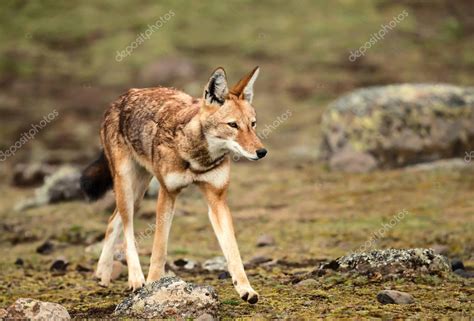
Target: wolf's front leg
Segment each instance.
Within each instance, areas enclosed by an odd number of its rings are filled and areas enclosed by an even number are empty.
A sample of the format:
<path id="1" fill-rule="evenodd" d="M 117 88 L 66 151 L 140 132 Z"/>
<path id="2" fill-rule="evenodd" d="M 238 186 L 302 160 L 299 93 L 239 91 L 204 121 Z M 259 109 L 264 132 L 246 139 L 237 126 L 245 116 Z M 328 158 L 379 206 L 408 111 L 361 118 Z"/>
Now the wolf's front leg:
<path id="1" fill-rule="evenodd" d="M 257 303 L 259 296 L 257 292 L 251 287 L 244 269 L 237 243 L 235 236 L 231 214 L 225 199 L 227 187 L 218 188 L 206 183 L 201 185 L 201 187 L 208 201 L 209 209 L 209 217 L 217 238 L 228 264 L 228 270 L 232 277 L 232 281 L 235 288 L 241 298 L 249 303 L 253 304 Z"/>
<path id="2" fill-rule="evenodd" d="M 166 191 L 165 187 L 161 187 L 159 191 L 158 202 L 157 200 L 156 218 L 155 231 L 150 267 L 147 279 L 147 282 L 152 282 L 160 279 L 164 275 L 167 252 L 167 244 L 174 211 L 174 207 L 176 195 L 177 194 Z"/>

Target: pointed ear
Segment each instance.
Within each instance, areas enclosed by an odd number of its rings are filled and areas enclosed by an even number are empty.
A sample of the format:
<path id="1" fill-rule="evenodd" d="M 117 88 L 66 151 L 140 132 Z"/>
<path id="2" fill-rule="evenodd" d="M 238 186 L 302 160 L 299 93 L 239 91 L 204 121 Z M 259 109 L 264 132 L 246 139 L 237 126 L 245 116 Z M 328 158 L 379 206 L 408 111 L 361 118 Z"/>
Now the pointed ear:
<path id="1" fill-rule="evenodd" d="M 211 105 L 220 106 L 224 104 L 225 100 L 228 96 L 228 87 L 225 72 L 223 68 L 219 67 L 212 74 L 209 81 L 204 89 L 203 97 L 205 101 L 206 105 Z"/>
<path id="2" fill-rule="evenodd" d="M 256 80 L 259 74 L 259 67 L 257 66 L 248 74 L 239 81 L 230 91 L 230 93 L 242 99 L 246 100 L 250 103 L 252 102 L 254 94 L 253 93 L 253 87 Z"/>

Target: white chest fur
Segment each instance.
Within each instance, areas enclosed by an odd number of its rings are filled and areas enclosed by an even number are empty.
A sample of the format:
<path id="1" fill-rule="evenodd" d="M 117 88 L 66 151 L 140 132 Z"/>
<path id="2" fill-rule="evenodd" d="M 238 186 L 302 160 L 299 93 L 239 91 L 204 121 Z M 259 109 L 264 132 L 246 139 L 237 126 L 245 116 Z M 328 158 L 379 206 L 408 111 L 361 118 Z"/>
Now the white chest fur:
<path id="1" fill-rule="evenodd" d="M 212 185 L 217 188 L 221 188 L 225 186 L 229 179 L 229 166 L 220 166 L 216 168 L 204 173 L 198 174 L 192 172 L 188 170 L 184 172 L 172 172 L 167 174 L 164 178 L 164 182 L 168 190 L 173 191 L 183 188 L 195 182 L 206 182 Z"/>

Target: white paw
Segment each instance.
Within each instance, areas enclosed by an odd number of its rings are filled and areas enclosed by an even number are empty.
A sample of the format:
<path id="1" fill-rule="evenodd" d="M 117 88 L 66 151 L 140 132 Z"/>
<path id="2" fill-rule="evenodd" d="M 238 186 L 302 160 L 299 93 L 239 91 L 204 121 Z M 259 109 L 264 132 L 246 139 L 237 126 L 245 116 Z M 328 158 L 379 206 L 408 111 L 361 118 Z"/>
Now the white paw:
<path id="1" fill-rule="evenodd" d="M 102 264 L 99 262 L 97 269 L 95 273 L 95 277 L 100 280 L 99 285 L 107 287 L 110 283 L 111 276 L 113 267 L 113 262 L 110 262 L 110 264 L 106 263 L 102 263 Z"/>
<path id="2" fill-rule="evenodd" d="M 245 285 L 241 286 L 236 284 L 235 288 L 241 298 L 245 301 L 251 304 L 254 304 L 258 302 L 259 298 L 259 296 L 257 292 L 253 290 L 251 286 L 249 285 Z"/>
<path id="3" fill-rule="evenodd" d="M 128 279 L 129 288 L 133 291 L 135 291 L 141 288 L 145 283 L 145 279 L 143 273 L 140 268 L 135 268 L 137 269 L 130 269 L 129 272 L 129 281 Z"/>

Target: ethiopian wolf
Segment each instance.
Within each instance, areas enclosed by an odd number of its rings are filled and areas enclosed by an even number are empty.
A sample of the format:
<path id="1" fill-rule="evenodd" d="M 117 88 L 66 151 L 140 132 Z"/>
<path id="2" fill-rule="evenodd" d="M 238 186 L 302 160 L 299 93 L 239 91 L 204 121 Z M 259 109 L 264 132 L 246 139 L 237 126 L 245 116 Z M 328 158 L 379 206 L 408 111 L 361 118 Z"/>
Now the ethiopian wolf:
<path id="1" fill-rule="evenodd" d="M 98 199 L 109 189 L 113 188 L 116 200 L 116 208 L 109 220 L 102 252 L 98 264 L 96 275 L 104 286 L 110 283 L 113 259 L 113 249 L 123 227 L 125 239 L 129 286 L 134 290 L 142 287 L 145 281 L 135 243 L 133 221 L 134 212 L 142 199 L 152 176 L 156 176 L 161 186 L 156 207 L 156 228 L 147 282 L 158 280 L 163 276 L 167 252 L 167 242 L 177 195 L 185 187 L 191 184 L 197 184 L 207 200 L 210 220 L 228 264 L 234 287 L 242 299 L 252 304 L 258 302 L 258 295 L 250 285 L 244 269 L 236 240 L 230 211 L 226 201 L 230 167 L 229 153 L 233 152 L 250 160 L 257 160 L 264 157 L 267 152 L 256 134 L 256 114 L 252 105 L 253 87 L 259 71 L 257 67 L 232 87 L 228 88 L 225 71 L 218 67 L 212 74 L 204 90 L 202 98 L 194 98 L 176 89 L 159 87 L 142 89 L 131 89 L 110 105 L 105 114 L 100 133 L 103 151 L 99 158 L 85 169 L 81 178 L 81 187 L 90 199 Z"/>

